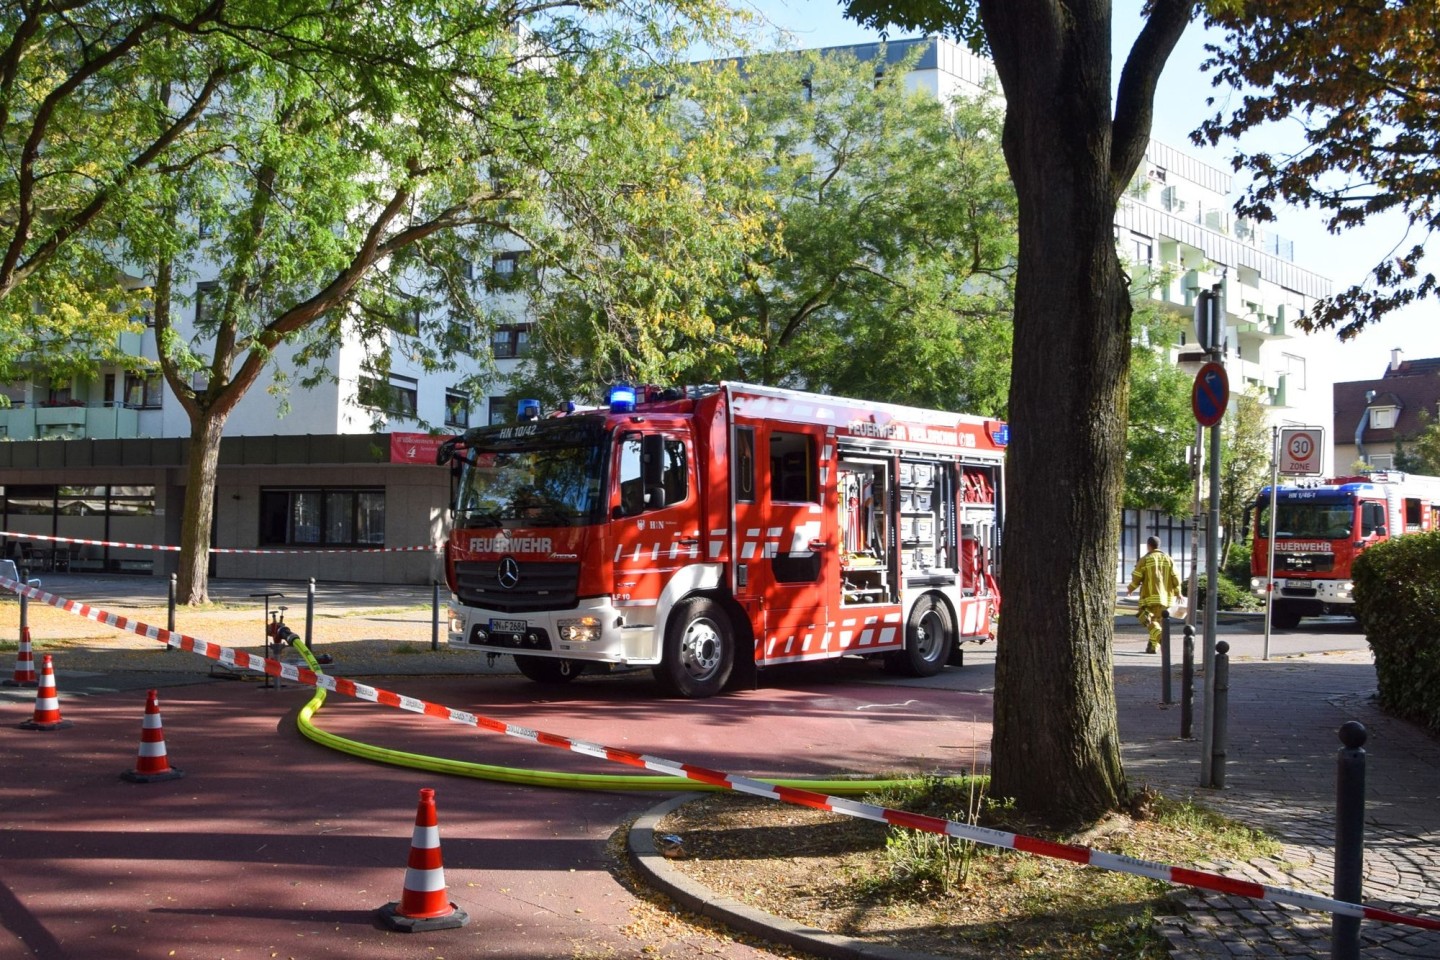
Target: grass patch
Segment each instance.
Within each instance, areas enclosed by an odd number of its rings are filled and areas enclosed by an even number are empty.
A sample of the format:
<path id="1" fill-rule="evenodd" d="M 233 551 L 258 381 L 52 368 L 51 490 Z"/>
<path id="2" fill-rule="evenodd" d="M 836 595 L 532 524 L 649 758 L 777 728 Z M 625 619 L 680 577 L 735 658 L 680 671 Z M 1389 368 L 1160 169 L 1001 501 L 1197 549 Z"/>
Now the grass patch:
<path id="1" fill-rule="evenodd" d="M 772 913 L 869 942 L 955 958 L 1007 957 L 1067 960 L 1166 960 L 1169 946 L 1157 930 L 1156 917 L 1174 913 L 1170 884 L 925 833 L 734 795 L 716 795 L 684 805 L 660 827 L 682 837 L 686 856 L 673 864 L 713 890 Z M 1115 816 L 1080 835 L 1046 837 L 1155 862 L 1192 866 L 1217 860 L 1245 860 L 1278 854 L 1281 845 L 1252 828 L 1230 821 L 1202 807 L 1140 791 L 1129 814 Z M 1045 836 L 1043 832 L 1015 821 L 1014 812 L 985 798 L 986 778 L 934 778 L 867 798 L 883 805 L 1012 832 Z"/>

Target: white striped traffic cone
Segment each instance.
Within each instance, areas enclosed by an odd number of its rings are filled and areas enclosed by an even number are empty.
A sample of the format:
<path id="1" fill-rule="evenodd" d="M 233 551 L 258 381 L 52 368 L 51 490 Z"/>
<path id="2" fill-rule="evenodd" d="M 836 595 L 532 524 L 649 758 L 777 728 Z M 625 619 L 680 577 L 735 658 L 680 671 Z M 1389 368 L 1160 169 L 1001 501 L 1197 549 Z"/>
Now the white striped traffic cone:
<path id="1" fill-rule="evenodd" d="M 433 788 L 420 789 L 415 825 L 401 900 L 387 904 L 377 910 L 382 921 L 392 929 L 405 932 L 417 932 L 461 927 L 469 922 L 469 914 L 448 900 L 443 869 Z"/>
<path id="2" fill-rule="evenodd" d="M 43 659 L 42 669 L 36 694 L 35 705 L 32 719 L 21 723 L 19 727 L 25 729 L 51 731 L 72 726 L 70 721 L 62 719 L 59 704 L 51 655 L 46 654 Z"/>
<path id="3" fill-rule="evenodd" d="M 29 626 L 25 625 L 21 628 L 19 644 L 13 678 L 8 680 L 0 681 L 4 686 L 21 687 L 38 687 L 37 676 L 35 671 Z"/>
<path id="4" fill-rule="evenodd" d="M 184 776 L 183 771 L 173 768 L 169 765 L 158 701 L 157 690 L 148 690 L 145 712 L 142 722 L 141 737 L 135 769 L 121 772 L 121 777 L 129 782 L 146 783 L 177 779 Z"/>

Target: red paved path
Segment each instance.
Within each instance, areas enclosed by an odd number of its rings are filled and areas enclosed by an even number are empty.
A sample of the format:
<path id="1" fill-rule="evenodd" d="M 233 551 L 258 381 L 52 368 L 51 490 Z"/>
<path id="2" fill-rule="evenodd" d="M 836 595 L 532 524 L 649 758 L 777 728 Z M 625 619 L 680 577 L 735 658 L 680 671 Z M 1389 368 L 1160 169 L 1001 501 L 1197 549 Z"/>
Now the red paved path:
<path id="1" fill-rule="evenodd" d="M 308 690 L 263 691 L 257 683 L 219 681 L 162 690 L 161 708 L 170 763 L 188 774 L 180 781 L 136 786 L 118 776 L 134 766 L 144 702 L 143 692 L 67 698 L 62 679 L 61 708 L 74 727 L 49 734 L 19 730 L 31 707 L 0 702 L 5 775 L 0 800 L 0 958 L 48 960 L 309 958 L 610 957 L 759 957 L 770 953 L 680 924 L 638 901 L 617 879 L 607 842 L 620 823 L 658 802 L 656 793 L 583 793 L 511 786 L 383 766 L 328 751 L 300 737 L 292 721 Z M 582 681 L 553 694 L 517 678 L 399 678 L 375 684 L 534 728 L 752 775 L 797 776 L 964 766 L 972 747 L 989 745 L 989 697 L 944 690 L 887 688 L 832 678 L 696 702 L 654 699 L 649 679 L 643 675 Z M 635 770 L 334 695 L 317 719 L 325 729 L 381 745 L 475 761 L 613 774 Z M 464 929 L 420 934 L 394 934 L 375 925 L 373 909 L 400 896 L 419 787 L 435 787 L 449 894 L 474 918 Z M 874 667 L 856 663 L 856 680 Z"/>

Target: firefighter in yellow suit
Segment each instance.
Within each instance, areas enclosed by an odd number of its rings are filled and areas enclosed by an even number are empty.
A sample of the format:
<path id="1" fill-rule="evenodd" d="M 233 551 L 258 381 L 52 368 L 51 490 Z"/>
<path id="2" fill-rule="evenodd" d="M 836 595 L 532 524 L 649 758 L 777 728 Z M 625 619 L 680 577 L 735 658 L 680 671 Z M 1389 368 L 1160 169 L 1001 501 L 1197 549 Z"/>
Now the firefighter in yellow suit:
<path id="1" fill-rule="evenodd" d="M 1159 549 L 1159 539 L 1153 536 L 1147 539 L 1147 552 L 1137 564 L 1131 578 L 1127 597 L 1133 594 L 1138 586 L 1141 590 L 1137 620 L 1149 630 L 1149 640 L 1146 653 L 1156 653 L 1159 648 L 1163 625 L 1173 598 L 1179 595 L 1180 583 L 1171 559 Z"/>

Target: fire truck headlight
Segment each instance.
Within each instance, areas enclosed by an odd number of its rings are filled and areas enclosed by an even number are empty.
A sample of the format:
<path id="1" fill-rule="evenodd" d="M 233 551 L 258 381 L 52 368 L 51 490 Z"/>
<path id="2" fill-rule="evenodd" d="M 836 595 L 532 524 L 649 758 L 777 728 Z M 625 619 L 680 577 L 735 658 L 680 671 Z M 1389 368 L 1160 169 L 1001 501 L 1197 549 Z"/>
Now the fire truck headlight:
<path id="1" fill-rule="evenodd" d="M 449 624 L 448 629 L 451 634 L 460 634 L 464 632 L 465 626 L 465 618 L 453 610 L 449 612 Z"/>
<path id="2" fill-rule="evenodd" d="M 601 635 L 601 627 L 598 618 L 591 616 L 585 616 L 580 618 L 559 620 L 557 624 L 560 639 L 572 642 L 591 642 L 599 639 Z"/>
<path id="3" fill-rule="evenodd" d="M 1251 591 L 1255 593 L 1263 593 L 1265 589 L 1265 578 L 1253 577 L 1250 582 Z"/>

